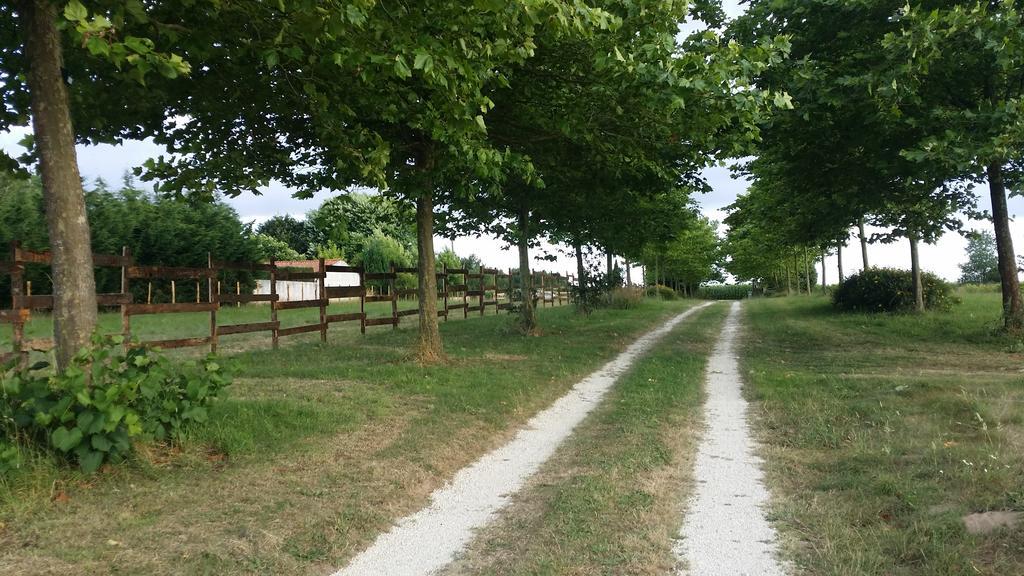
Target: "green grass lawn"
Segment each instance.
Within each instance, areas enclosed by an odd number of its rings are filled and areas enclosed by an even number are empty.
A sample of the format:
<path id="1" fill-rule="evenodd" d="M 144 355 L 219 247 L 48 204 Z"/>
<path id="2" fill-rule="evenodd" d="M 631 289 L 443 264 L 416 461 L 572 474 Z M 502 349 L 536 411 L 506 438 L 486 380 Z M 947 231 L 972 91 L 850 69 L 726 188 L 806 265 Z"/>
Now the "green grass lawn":
<path id="1" fill-rule="evenodd" d="M 999 294 L 985 291 L 962 292 L 963 303 L 950 312 L 915 315 L 835 314 L 824 297 L 798 297 L 755 300 L 746 304 L 747 336 L 741 357 L 748 378 L 747 391 L 754 403 L 774 498 L 773 513 L 784 536 L 786 551 L 803 573 L 819 575 L 913 575 L 1024 574 L 1024 525 L 979 537 L 967 534 L 960 517 L 983 510 L 1024 510 L 1024 360 L 1019 343 L 999 334 Z"/>
<path id="2" fill-rule="evenodd" d="M 545 574 L 612 575 L 671 574 L 676 563 L 672 548 L 682 522 L 683 509 L 690 487 L 694 457 L 702 421 L 703 383 L 706 361 L 717 339 L 729 305 L 718 303 L 683 322 L 635 364 L 608 394 L 600 407 L 584 421 L 565 445 L 547 462 L 496 524 L 485 530 L 466 555 L 445 574 L 488 575 L 538 575 Z"/>
<path id="3" fill-rule="evenodd" d="M 210 423 L 194 430 L 182 449 L 141 445 L 136 460 L 89 478 L 37 456 L 27 469 L 0 483 L 0 574 L 322 574 L 338 567 L 396 519 L 423 506 L 431 492 L 462 467 L 509 438 L 519 426 L 643 332 L 692 303 L 646 301 L 637 309 L 596 311 L 592 317 L 578 317 L 569 306 L 541 310 L 541 336 L 520 337 L 507 314 L 442 323 L 449 364 L 421 367 L 410 361 L 417 334 L 413 321 L 396 331 L 384 327 L 359 336 L 358 330 L 332 331 L 328 344 L 320 344 L 315 335 L 296 336 L 276 351 L 260 345 L 227 356 L 239 366 L 239 376 L 227 399 L 213 409 Z"/>

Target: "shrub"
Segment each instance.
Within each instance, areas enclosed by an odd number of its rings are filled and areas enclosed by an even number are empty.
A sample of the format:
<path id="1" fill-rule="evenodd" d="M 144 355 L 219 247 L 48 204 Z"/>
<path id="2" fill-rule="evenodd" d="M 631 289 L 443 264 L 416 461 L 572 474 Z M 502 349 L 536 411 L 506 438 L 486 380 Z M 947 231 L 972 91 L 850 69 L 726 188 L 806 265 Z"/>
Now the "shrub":
<path id="1" fill-rule="evenodd" d="M 0 442 L 0 459 L 9 463 L 8 453 L 14 442 L 25 442 L 51 450 L 76 463 L 86 472 L 94 472 L 105 462 L 121 462 L 131 451 L 133 439 L 179 440 L 188 425 L 207 420 L 207 407 L 230 380 L 211 356 L 198 363 L 173 364 L 163 356 L 144 348 L 135 348 L 123 353 L 120 337 L 96 337 L 91 348 L 85 349 L 73 358 L 70 366 L 62 374 L 46 373 L 47 363 L 40 363 L 22 371 L 10 366 L 0 379 L 0 430 L 7 439 Z"/>
<path id="2" fill-rule="evenodd" d="M 872 268 L 849 277 L 833 292 L 833 303 L 836 308 L 846 311 L 871 312 L 891 312 L 910 311 L 914 310 L 913 281 L 911 271 L 888 268 Z M 931 273 L 922 273 L 923 294 L 926 310 L 947 310 L 958 301 L 952 294 L 952 286 Z"/>
<path id="3" fill-rule="evenodd" d="M 677 299 L 678 295 L 676 291 L 670 287 L 659 284 L 648 287 L 647 292 L 648 296 L 657 297 L 663 300 L 673 300 Z"/>
<path id="4" fill-rule="evenodd" d="M 642 292 L 640 288 L 620 287 L 612 290 L 610 297 L 609 306 L 614 309 L 629 309 L 637 307 L 642 300 Z"/>
<path id="5" fill-rule="evenodd" d="M 715 300 L 738 300 L 746 298 L 752 293 L 752 285 L 748 284 L 731 284 L 727 285 L 723 284 L 721 285 L 706 285 L 699 288 L 698 294 L 700 298 Z"/>

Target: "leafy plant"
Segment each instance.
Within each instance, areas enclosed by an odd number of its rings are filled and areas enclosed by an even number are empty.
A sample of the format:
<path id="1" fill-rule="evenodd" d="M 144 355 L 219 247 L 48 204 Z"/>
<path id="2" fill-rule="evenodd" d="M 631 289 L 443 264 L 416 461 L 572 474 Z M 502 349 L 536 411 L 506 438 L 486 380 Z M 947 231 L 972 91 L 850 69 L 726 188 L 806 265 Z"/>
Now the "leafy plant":
<path id="1" fill-rule="evenodd" d="M 39 363 L 23 371 L 10 366 L 0 381 L 0 426 L 6 438 L 0 446 L 0 458 L 7 462 L 12 442 L 27 442 L 47 448 L 76 463 L 87 473 L 95 471 L 105 462 L 120 462 L 131 452 L 133 439 L 178 439 L 189 424 L 206 421 L 208 406 L 229 382 L 220 365 L 210 357 L 200 362 L 178 366 L 146 347 L 121 351 L 122 338 L 116 337 L 94 337 L 93 346 L 79 351 L 62 374 L 45 371 L 49 364 Z"/>
<path id="2" fill-rule="evenodd" d="M 650 296 L 655 296 L 662 300 L 675 300 L 678 296 L 677 292 L 669 286 L 665 286 L 657 283 L 656 285 L 652 286 L 647 289 L 647 294 Z"/>
<path id="3" fill-rule="evenodd" d="M 914 310 L 913 279 L 910 271 L 888 268 L 872 268 L 847 278 L 833 293 L 833 303 L 835 307 L 845 311 L 870 312 L 894 312 Z M 952 294 L 952 286 L 933 274 L 924 272 L 922 276 L 923 292 L 925 308 L 931 310 L 948 310 L 959 300 Z"/>

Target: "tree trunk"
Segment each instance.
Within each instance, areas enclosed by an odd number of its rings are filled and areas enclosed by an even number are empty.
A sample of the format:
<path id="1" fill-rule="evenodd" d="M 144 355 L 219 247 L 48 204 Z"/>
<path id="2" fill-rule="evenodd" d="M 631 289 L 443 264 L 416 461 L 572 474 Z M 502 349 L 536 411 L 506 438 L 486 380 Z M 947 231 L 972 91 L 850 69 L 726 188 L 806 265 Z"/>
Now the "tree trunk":
<path id="1" fill-rule="evenodd" d="M 624 261 L 625 269 L 625 280 L 627 286 L 632 286 L 631 273 L 631 265 L 628 259 Z"/>
<path id="2" fill-rule="evenodd" d="M 806 248 L 803 248 L 803 255 L 805 278 L 805 283 L 807 294 L 811 296 L 812 290 L 810 272 L 810 266 Z"/>
<path id="3" fill-rule="evenodd" d="M 1014 249 L 1010 230 L 1005 186 L 1001 164 L 994 162 L 987 167 L 991 198 L 994 229 L 997 247 L 998 265 L 1001 280 L 1004 326 L 1008 331 L 1019 331 L 1024 329 L 1024 304 L 1021 293 Z"/>
<path id="4" fill-rule="evenodd" d="M 912 288 L 914 299 L 914 307 L 917 312 L 922 312 L 925 310 L 921 272 L 918 249 L 918 240 L 915 233 L 910 233 L 909 237 L 911 253 Z"/>
<path id="5" fill-rule="evenodd" d="M 418 357 L 421 363 L 435 363 L 444 360 L 443 348 L 439 330 L 437 303 L 437 285 L 435 269 L 435 258 L 433 242 L 433 186 L 428 186 L 416 200 L 417 244 L 419 253 L 418 268 L 419 326 L 420 327 Z"/>
<path id="6" fill-rule="evenodd" d="M 822 293 L 825 294 L 827 290 L 826 271 L 826 257 L 827 255 L 825 250 L 822 250 L 821 256 L 822 260 L 821 264 L 822 270 L 822 276 L 821 280 L 822 288 Z"/>
<path id="7" fill-rule="evenodd" d="M 868 257 L 868 246 L 865 228 L 864 219 L 862 218 L 858 221 L 859 235 L 863 264 L 863 269 L 866 270 L 870 268 Z"/>
<path id="8" fill-rule="evenodd" d="M 62 60 L 60 33 L 57 28 L 57 3 L 47 0 L 28 0 L 22 3 L 22 32 L 28 64 L 28 81 L 34 136 L 43 188 L 48 230 L 52 255 L 54 340 L 57 369 L 63 372 L 79 349 L 89 344 L 97 322 L 97 302 L 90 234 L 78 165 L 67 93 L 61 72 Z"/>
<path id="9" fill-rule="evenodd" d="M 838 273 L 839 283 L 842 284 L 845 280 L 843 267 L 842 254 L 842 243 L 837 246 Z"/>
<path id="10" fill-rule="evenodd" d="M 531 334 L 535 332 L 537 327 L 537 320 L 533 297 L 533 278 L 530 271 L 529 248 L 529 209 L 524 205 L 521 209 L 519 217 L 519 236 L 518 240 L 519 266 L 522 299 L 520 327 L 524 334 Z"/>
<path id="11" fill-rule="evenodd" d="M 607 269 L 606 274 L 610 286 L 610 282 L 614 267 L 614 257 L 609 251 L 606 255 L 606 263 Z"/>
<path id="12" fill-rule="evenodd" d="M 793 292 L 792 285 L 792 276 L 790 267 L 788 263 L 785 263 L 786 276 L 787 286 L 787 296 L 792 296 Z"/>
<path id="13" fill-rule="evenodd" d="M 577 241 L 574 245 L 577 268 L 577 288 L 576 309 L 577 313 L 588 313 L 588 306 L 584 296 L 587 283 L 587 276 L 582 253 L 582 245 Z"/>

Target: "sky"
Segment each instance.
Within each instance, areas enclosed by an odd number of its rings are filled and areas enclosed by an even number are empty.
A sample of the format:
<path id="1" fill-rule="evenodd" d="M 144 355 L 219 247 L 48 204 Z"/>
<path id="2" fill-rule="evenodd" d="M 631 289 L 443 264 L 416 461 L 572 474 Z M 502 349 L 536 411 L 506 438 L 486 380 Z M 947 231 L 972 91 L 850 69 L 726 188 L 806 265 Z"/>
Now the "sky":
<path id="1" fill-rule="evenodd" d="M 89 182 L 100 177 L 115 186 L 120 183 L 123 174 L 148 159 L 163 153 L 162 148 L 150 141 L 129 141 L 122 145 L 78 146 L 78 157 L 81 174 Z M 244 195 L 227 201 L 239 214 L 243 222 L 262 222 L 275 215 L 289 214 L 301 218 L 333 194 L 328 192 L 319 193 L 310 199 L 295 199 L 284 186 L 271 184 L 260 196 Z M 948 233 L 933 245 L 921 245 L 920 252 L 922 267 L 949 280 L 956 280 L 960 275 L 959 264 L 965 261 L 966 240 L 957 234 Z M 518 255 L 498 239 L 484 236 L 458 238 L 454 240 L 435 238 L 435 248 L 439 251 L 446 246 L 452 246 L 459 255 L 477 254 L 488 267 L 509 268 L 518 267 Z M 721 221 L 726 214 L 725 208 L 747 189 L 747 182 L 733 178 L 728 168 L 716 167 L 703 171 L 713 190 L 696 198 L 703 212 L 714 220 Z M 909 268 L 909 247 L 903 243 L 886 245 L 873 244 L 869 248 L 870 265 Z M 534 267 L 554 272 L 572 273 L 576 267 L 568 249 L 544 245 L 544 249 L 559 256 L 555 262 L 534 259 Z M 15 155 L 24 151 L 16 144 L 29 130 L 24 128 L 0 133 L 0 148 Z M 861 261 L 856 239 L 851 236 L 849 249 L 844 251 L 844 273 L 848 275 L 861 269 Z M 1024 250 L 1024 225 L 1014 220 L 1011 225 L 1014 243 L 1020 253 Z M 838 273 L 836 257 L 830 255 L 825 264 L 827 281 L 835 282 Z M 1024 212 L 1024 198 L 1016 197 L 1009 200 L 1010 216 Z M 731 17 L 742 13 L 737 0 L 727 0 L 722 4 Z M 975 230 L 991 230 L 990 222 L 969 222 L 967 228 Z M 982 189 L 980 207 L 986 209 L 990 206 L 986 190 Z M 637 267 L 632 276 L 638 279 L 640 271 Z M 693 25 L 683 25 L 682 30 L 692 29 Z M 623 227 L 633 225 L 629 222 L 622 222 Z"/>

